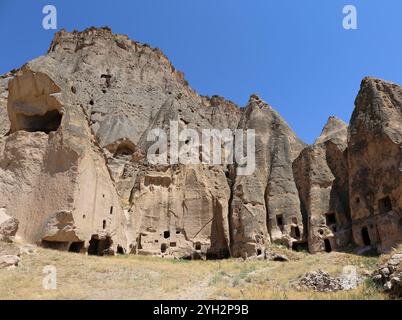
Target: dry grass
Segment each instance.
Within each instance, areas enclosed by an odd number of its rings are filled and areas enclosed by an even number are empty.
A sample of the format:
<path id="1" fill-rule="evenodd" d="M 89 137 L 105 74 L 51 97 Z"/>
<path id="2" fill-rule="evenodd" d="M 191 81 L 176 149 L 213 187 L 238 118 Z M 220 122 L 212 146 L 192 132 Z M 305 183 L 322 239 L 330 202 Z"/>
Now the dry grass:
<path id="1" fill-rule="evenodd" d="M 383 299 L 388 298 L 368 282 L 362 285 L 358 289 L 346 292 L 328 293 L 318 293 L 306 290 L 298 291 L 292 284 L 307 271 L 322 269 L 334 274 L 339 273 L 345 265 L 355 265 L 359 271 L 373 270 L 378 261 L 377 257 L 363 257 L 345 253 L 336 253 L 312 255 L 297 253 L 278 247 L 276 251 L 286 254 L 293 260 L 285 263 L 266 261 L 244 261 L 232 259 L 219 261 L 181 261 L 139 256 L 96 257 L 37 248 L 37 254 L 23 255 L 21 266 L 12 270 L 0 270 L 0 299 L 191 299 L 195 300 L 202 299 Z M 43 267 L 47 265 L 54 265 L 57 269 L 58 290 L 46 290 L 42 288 Z"/>

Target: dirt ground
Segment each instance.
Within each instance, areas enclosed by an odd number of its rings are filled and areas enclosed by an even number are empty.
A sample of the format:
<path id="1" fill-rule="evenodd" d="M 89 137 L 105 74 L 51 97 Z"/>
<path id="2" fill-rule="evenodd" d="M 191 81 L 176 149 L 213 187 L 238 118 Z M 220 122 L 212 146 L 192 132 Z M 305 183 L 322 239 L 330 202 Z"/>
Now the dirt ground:
<path id="1" fill-rule="evenodd" d="M 174 260 L 151 257 L 128 255 L 122 255 L 110 257 L 101 257 L 37 248 L 35 253 L 21 255 L 21 262 L 17 268 L 0 270 L 0 299 L 184 299 L 198 300 L 203 299 L 349 299 L 387 299 L 386 295 L 380 292 L 368 279 L 355 290 L 330 293 L 319 293 L 309 290 L 297 288 L 296 282 L 305 272 L 321 269 L 335 275 L 339 274 L 346 265 L 354 265 L 361 274 L 374 270 L 379 261 L 379 257 L 364 257 L 346 253 L 336 253 L 310 255 L 306 253 L 298 253 L 278 247 L 277 252 L 288 255 L 290 262 L 282 262 L 233 259 L 213 261 L 200 261 Z M 43 268 L 48 265 L 55 266 L 57 273 L 57 290 L 44 289 L 42 284 L 44 277 Z M 2 243 L 0 247 L 0 255 L 20 252 L 18 246 Z"/>

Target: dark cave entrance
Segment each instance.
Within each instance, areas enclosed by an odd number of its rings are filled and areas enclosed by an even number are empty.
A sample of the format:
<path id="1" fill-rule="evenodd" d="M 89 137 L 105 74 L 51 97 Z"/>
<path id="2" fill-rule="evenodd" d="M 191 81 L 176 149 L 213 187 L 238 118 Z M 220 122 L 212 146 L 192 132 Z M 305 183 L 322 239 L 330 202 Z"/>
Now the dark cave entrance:
<path id="1" fill-rule="evenodd" d="M 362 239 L 365 246 L 369 246 L 371 245 L 371 241 L 370 236 L 368 230 L 366 226 L 364 226 L 361 231 Z"/>
<path id="2" fill-rule="evenodd" d="M 62 118 L 62 114 L 57 110 L 52 110 L 47 112 L 43 115 L 34 115 L 30 116 L 21 114 L 17 114 L 17 118 L 20 125 L 20 130 L 24 130 L 30 132 L 44 132 L 47 134 L 58 129 L 61 123 Z"/>
<path id="3" fill-rule="evenodd" d="M 78 241 L 80 242 L 72 242 L 69 247 L 69 250 L 67 251 L 71 252 L 80 253 L 82 250 L 84 246 L 84 242 L 82 241 Z"/>
<path id="4" fill-rule="evenodd" d="M 41 240 L 41 244 L 43 248 L 47 248 L 56 250 L 67 251 L 69 244 L 69 242 L 57 241 L 55 241 Z"/>
<path id="5" fill-rule="evenodd" d="M 124 255 L 125 253 L 125 251 L 123 247 L 119 245 L 117 247 L 117 254 Z"/>
<path id="6" fill-rule="evenodd" d="M 276 218 L 277 226 L 282 229 L 283 227 L 283 215 L 277 215 Z"/>
<path id="7" fill-rule="evenodd" d="M 325 217 L 326 217 L 326 225 L 329 226 L 335 224 L 337 224 L 336 216 L 335 213 L 327 213 Z"/>
<path id="8" fill-rule="evenodd" d="M 209 260 L 215 260 L 226 259 L 230 258 L 230 251 L 226 248 L 221 248 L 217 250 L 216 250 L 213 252 L 212 252 L 208 250 L 206 254 L 206 259 Z M 199 250 L 197 250 L 197 251 L 201 250 L 201 246 Z"/>
<path id="9" fill-rule="evenodd" d="M 387 195 L 387 197 L 380 199 L 378 203 L 380 213 L 383 214 L 387 213 L 391 211 L 392 211 L 392 204 L 391 200 Z"/>
<path id="10" fill-rule="evenodd" d="M 292 226 L 291 229 L 291 236 L 296 239 L 299 239 L 301 235 L 300 230 L 298 226 Z"/>
<path id="11" fill-rule="evenodd" d="M 116 157 L 125 157 L 133 155 L 133 154 L 135 151 L 135 145 L 131 143 L 127 142 L 123 142 L 119 144 L 113 156 Z"/>
<path id="12" fill-rule="evenodd" d="M 88 255 L 95 255 L 102 256 L 105 254 L 105 250 L 109 249 L 111 246 L 113 242 L 110 237 L 107 237 L 103 239 L 99 239 L 97 235 L 93 235 L 91 238 L 90 243 L 89 241 Z"/>
<path id="13" fill-rule="evenodd" d="M 296 251 L 297 252 L 304 251 L 308 251 L 308 243 L 306 242 L 293 242 L 292 245 L 292 250 Z"/>
<path id="14" fill-rule="evenodd" d="M 332 249 L 331 243 L 329 239 L 324 239 L 325 251 L 325 252 L 329 253 L 333 250 Z"/>

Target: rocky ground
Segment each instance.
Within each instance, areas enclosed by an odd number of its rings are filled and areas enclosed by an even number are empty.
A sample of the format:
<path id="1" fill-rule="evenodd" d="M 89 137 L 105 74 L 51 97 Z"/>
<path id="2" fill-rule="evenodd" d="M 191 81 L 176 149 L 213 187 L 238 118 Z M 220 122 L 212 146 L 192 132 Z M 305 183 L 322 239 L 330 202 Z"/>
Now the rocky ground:
<path id="1" fill-rule="evenodd" d="M 124 255 L 109 257 L 85 256 L 80 254 L 63 252 L 24 245 L 4 243 L 0 243 L 0 256 L 19 257 L 17 266 L 3 266 L 0 270 L 0 299 L 371 299 L 386 299 L 393 298 L 372 281 L 372 277 L 385 258 L 334 252 L 327 254 L 321 253 L 314 255 L 292 251 L 279 247 L 273 248 L 278 257 L 287 257 L 288 261 L 261 260 L 257 258 L 248 260 L 236 259 L 205 261 L 176 260 L 142 256 Z M 48 265 L 56 266 L 57 273 L 57 290 L 46 290 L 42 288 L 43 268 Z"/>

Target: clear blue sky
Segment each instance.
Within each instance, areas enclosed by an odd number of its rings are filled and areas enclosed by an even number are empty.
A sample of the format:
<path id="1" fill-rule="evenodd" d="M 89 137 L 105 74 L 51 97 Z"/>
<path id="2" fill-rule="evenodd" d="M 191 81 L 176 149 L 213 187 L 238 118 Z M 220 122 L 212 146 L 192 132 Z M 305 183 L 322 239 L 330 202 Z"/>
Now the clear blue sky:
<path id="1" fill-rule="evenodd" d="M 53 30 L 46 31 L 42 27 L 42 9 L 45 4 L 55 4 L 58 10 L 58 29 L 81 30 L 90 26 L 110 26 L 115 33 L 127 34 L 133 39 L 161 48 L 179 70 L 183 71 L 192 87 L 204 95 L 219 94 L 235 102 L 241 106 L 245 105 L 251 93 L 257 93 L 277 110 L 304 141 L 311 143 L 319 134 L 329 115 L 334 115 L 346 121 L 350 118 L 355 98 L 362 78 L 367 75 L 374 76 L 402 84 L 402 0 L 396 0 L 231 0 L 207 0 L 77 1 L 36 0 L 32 1 L 0 0 L 0 33 L 1 37 L 0 60 L 0 74 L 19 66 L 27 61 L 45 53 L 54 34 Z M 342 9 L 347 3 L 357 6 L 358 20 L 358 30 L 344 30 L 342 26 Z"/>

